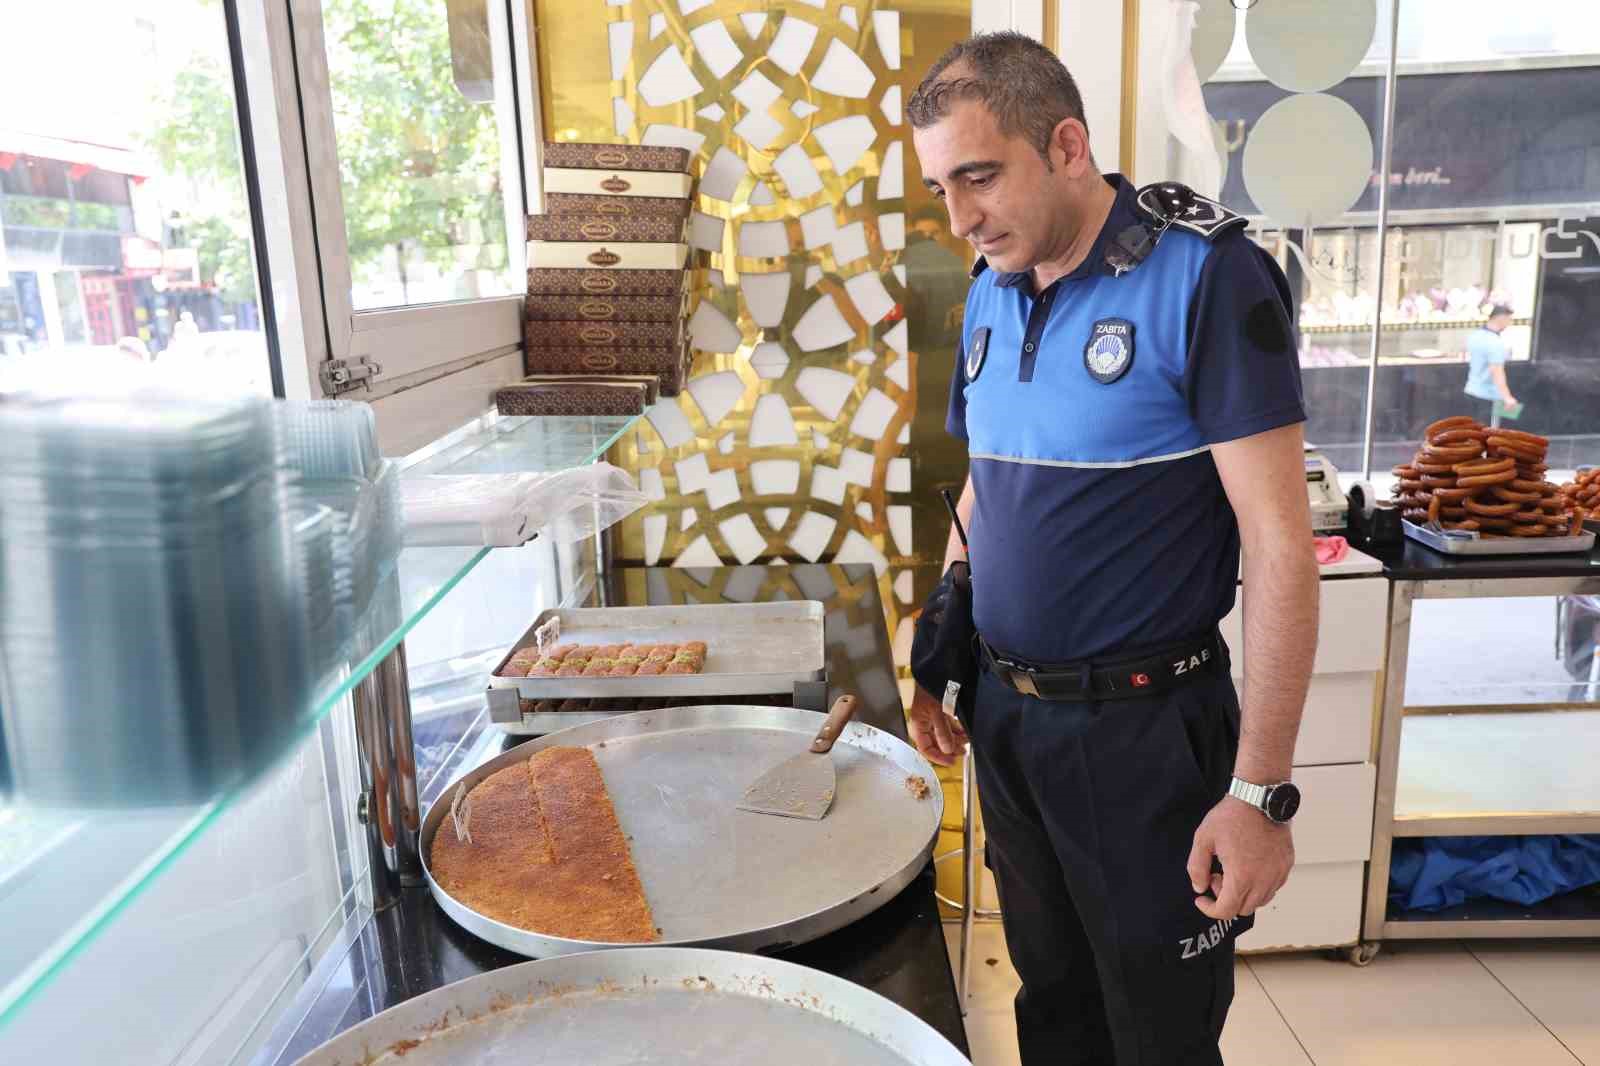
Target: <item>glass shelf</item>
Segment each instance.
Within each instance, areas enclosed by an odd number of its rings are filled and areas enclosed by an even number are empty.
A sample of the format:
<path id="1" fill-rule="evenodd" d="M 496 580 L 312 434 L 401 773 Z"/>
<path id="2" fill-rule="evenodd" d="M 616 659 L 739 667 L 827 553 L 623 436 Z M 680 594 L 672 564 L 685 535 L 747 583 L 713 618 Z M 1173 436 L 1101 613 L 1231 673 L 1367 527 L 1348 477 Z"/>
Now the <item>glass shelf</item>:
<path id="1" fill-rule="evenodd" d="M 237 781 L 202 802 L 163 808 L 112 811 L 32 807 L 22 800 L 0 802 L 0 913 L 7 914 L 6 935 L 0 938 L 0 1042 L 9 1023 L 175 861 L 259 781 L 268 776 L 422 620 L 449 600 L 451 591 L 492 551 L 485 547 L 407 547 L 398 558 L 396 575 L 385 581 L 355 635 L 345 665 L 328 677 L 298 723 L 294 736 L 249 779 Z M 488 415 L 407 459 L 405 475 L 557 471 L 596 461 L 637 421 L 637 416 L 516 418 Z"/>
<path id="2" fill-rule="evenodd" d="M 1474 713 L 1408 716 L 1403 723 L 1395 806 L 1395 836 L 1580 834 L 1600 832 L 1600 776 L 1592 771 L 1600 751 L 1600 711 L 1478 711 Z"/>

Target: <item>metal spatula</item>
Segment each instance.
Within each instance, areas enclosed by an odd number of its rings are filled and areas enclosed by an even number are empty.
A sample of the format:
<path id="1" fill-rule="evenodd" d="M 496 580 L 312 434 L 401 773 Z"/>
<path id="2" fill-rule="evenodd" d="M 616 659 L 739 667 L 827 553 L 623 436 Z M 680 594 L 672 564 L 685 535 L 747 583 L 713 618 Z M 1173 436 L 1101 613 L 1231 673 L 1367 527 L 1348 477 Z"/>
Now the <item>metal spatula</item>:
<path id="1" fill-rule="evenodd" d="M 737 808 L 755 813 L 802 819 L 819 820 L 825 816 L 833 800 L 836 786 L 836 771 L 830 752 L 834 743 L 855 712 L 858 700 L 853 696 L 845 695 L 837 699 L 813 742 L 805 752 L 790 758 L 764 774 L 747 789 Z"/>

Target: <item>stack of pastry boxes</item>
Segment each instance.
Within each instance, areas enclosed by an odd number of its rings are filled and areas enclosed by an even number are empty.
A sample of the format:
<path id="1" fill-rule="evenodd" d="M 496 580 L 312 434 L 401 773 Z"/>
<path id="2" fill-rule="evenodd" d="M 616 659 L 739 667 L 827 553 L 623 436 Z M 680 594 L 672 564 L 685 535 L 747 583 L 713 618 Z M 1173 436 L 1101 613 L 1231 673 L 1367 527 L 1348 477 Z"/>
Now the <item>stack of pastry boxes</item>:
<path id="1" fill-rule="evenodd" d="M 528 217 L 528 288 L 525 317 L 526 367 L 530 383 L 567 387 L 564 393 L 572 404 L 588 404 L 590 409 L 565 413 L 612 413 L 594 408 L 605 399 L 594 390 L 628 381 L 651 386 L 645 400 L 676 395 L 684 385 L 690 357 L 687 324 L 690 283 L 688 232 L 694 186 L 688 150 L 672 147 L 555 143 L 545 145 L 545 214 Z M 500 401 L 505 414 L 505 404 L 530 387 L 514 387 Z"/>

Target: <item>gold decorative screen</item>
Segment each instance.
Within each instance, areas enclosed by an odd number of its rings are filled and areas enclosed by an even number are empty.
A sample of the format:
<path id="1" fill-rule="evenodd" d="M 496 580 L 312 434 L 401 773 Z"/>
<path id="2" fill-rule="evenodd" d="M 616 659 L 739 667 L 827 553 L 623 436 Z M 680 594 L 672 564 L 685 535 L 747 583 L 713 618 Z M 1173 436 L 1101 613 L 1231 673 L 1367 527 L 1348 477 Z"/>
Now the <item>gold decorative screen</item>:
<path id="1" fill-rule="evenodd" d="M 692 149 L 699 183 L 692 226 L 697 288 L 691 323 L 695 361 L 685 393 L 656 406 L 641 430 L 617 445 L 611 460 L 637 474 L 655 502 L 613 537 L 619 562 L 688 567 L 740 563 L 871 563 L 875 568 L 905 692 L 911 616 L 939 578 L 948 526 L 937 491 L 959 487 L 966 473 L 966 450 L 943 427 L 970 261 L 967 245 L 950 237 L 942 208 L 921 185 L 903 105 L 934 58 L 971 31 L 971 0 L 780 0 L 764 3 L 733 0 L 536 0 L 544 128 L 551 139 L 680 145 Z"/>

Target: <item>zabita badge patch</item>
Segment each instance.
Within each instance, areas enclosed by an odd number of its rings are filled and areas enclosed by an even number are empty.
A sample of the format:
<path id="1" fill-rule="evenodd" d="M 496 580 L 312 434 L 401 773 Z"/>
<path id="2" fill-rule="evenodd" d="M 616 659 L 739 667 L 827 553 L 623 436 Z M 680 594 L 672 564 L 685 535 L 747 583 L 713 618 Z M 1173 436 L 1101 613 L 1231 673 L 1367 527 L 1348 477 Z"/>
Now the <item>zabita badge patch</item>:
<path id="1" fill-rule="evenodd" d="M 969 384 L 975 381 L 981 372 L 986 358 L 987 348 L 991 331 L 990 327 L 981 327 L 975 331 L 970 349 L 966 354 L 965 365 L 965 378 Z"/>
<path id="2" fill-rule="evenodd" d="M 1135 353 L 1135 326 L 1127 320 L 1120 318 L 1105 318 L 1095 322 L 1084 350 L 1084 361 L 1087 372 L 1098 382 L 1109 385 L 1123 377 L 1131 367 Z"/>

